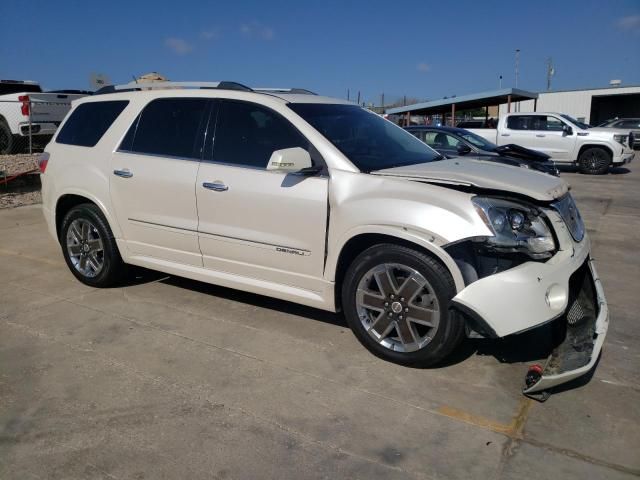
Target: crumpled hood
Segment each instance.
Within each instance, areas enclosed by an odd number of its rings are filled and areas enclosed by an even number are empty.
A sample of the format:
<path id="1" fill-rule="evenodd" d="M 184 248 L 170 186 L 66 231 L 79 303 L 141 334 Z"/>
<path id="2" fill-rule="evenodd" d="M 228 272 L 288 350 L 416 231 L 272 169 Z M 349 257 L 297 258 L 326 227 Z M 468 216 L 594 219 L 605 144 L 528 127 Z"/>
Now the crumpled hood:
<path id="1" fill-rule="evenodd" d="M 547 174 L 518 167 L 469 159 L 454 158 L 450 159 L 374 171 L 370 174 L 421 180 L 431 183 L 461 185 L 516 193 L 541 201 L 551 201 L 561 197 L 567 193 L 569 188 L 567 183 L 562 179 Z"/>

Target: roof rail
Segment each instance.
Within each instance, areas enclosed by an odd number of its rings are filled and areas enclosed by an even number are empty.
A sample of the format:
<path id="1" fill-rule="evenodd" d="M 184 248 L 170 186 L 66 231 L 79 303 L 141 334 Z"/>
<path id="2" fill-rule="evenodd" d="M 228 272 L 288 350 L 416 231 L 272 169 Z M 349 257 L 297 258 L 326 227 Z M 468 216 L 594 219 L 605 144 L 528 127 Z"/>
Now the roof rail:
<path id="1" fill-rule="evenodd" d="M 131 82 L 127 84 L 119 85 L 111 85 L 103 87 L 96 91 L 94 95 L 113 93 L 157 89 L 219 89 L 243 91 L 249 92 L 254 91 L 250 88 L 237 82 L 224 81 L 218 82 L 176 82 L 164 81 L 162 82 Z"/>
<path id="2" fill-rule="evenodd" d="M 254 88 L 253 92 L 274 94 L 279 93 L 301 94 L 312 95 L 317 95 L 316 93 L 306 89 L 300 88 Z"/>

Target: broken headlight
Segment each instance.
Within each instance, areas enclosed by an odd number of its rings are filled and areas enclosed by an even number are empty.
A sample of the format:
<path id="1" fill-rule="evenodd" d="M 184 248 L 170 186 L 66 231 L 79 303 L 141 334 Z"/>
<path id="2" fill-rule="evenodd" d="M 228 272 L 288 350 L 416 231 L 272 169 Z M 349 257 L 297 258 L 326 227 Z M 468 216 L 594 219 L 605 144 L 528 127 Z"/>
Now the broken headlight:
<path id="1" fill-rule="evenodd" d="M 477 212 L 494 235 L 485 239 L 484 243 L 489 250 L 506 253 L 524 253 L 533 258 L 540 259 L 550 257 L 556 248 L 553 235 L 540 211 L 534 207 L 512 201 L 496 198 L 476 196 L 472 201 Z"/>

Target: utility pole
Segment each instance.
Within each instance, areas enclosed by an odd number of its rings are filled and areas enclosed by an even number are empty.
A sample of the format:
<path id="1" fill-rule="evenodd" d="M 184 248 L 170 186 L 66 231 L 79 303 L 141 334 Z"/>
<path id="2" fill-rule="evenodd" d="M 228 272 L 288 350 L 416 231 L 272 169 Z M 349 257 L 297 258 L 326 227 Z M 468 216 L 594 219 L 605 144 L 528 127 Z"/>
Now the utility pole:
<path id="1" fill-rule="evenodd" d="M 520 49 L 516 49 L 515 52 L 515 88 L 518 88 L 519 72 L 519 65 Z"/>
<path id="2" fill-rule="evenodd" d="M 381 113 L 385 113 L 384 106 L 384 91 L 381 95 Z"/>
<path id="3" fill-rule="evenodd" d="M 503 78 L 501 74 L 499 77 L 499 89 L 502 89 L 502 80 Z"/>
<path id="4" fill-rule="evenodd" d="M 547 91 L 551 91 L 551 80 L 555 73 L 555 70 L 553 65 L 553 61 L 551 57 L 550 56 L 547 60 Z"/>
<path id="5" fill-rule="evenodd" d="M 347 89 L 347 99 L 349 102 L 350 98 L 350 89 Z"/>
<path id="6" fill-rule="evenodd" d="M 360 91 L 358 91 L 357 96 L 357 104 L 360 105 Z"/>

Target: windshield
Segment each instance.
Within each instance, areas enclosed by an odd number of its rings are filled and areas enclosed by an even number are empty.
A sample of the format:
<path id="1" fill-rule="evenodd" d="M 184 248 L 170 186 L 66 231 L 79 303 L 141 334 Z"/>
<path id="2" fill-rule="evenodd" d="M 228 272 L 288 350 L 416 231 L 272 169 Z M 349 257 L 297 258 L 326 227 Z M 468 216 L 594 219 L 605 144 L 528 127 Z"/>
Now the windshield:
<path id="1" fill-rule="evenodd" d="M 474 133 L 468 131 L 464 131 L 459 133 L 460 136 L 475 146 L 485 151 L 494 152 L 497 146 L 497 145 Z"/>
<path id="2" fill-rule="evenodd" d="M 287 105 L 316 129 L 347 157 L 362 172 L 369 172 L 382 169 L 428 162 L 443 159 L 440 155 L 414 136 L 392 123 L 375 114 L 355 105 L 323 104 L 293 104 Z"/>
<path id="3" fill-rule="evenodd" d="M 562 117 L 571 122 L 575 125 L 582 129 L 589 129 L 590 125 L 584 123 L 577 120 L 570 116 L 565 114 L 561 114 L 561 118 Z"/>

